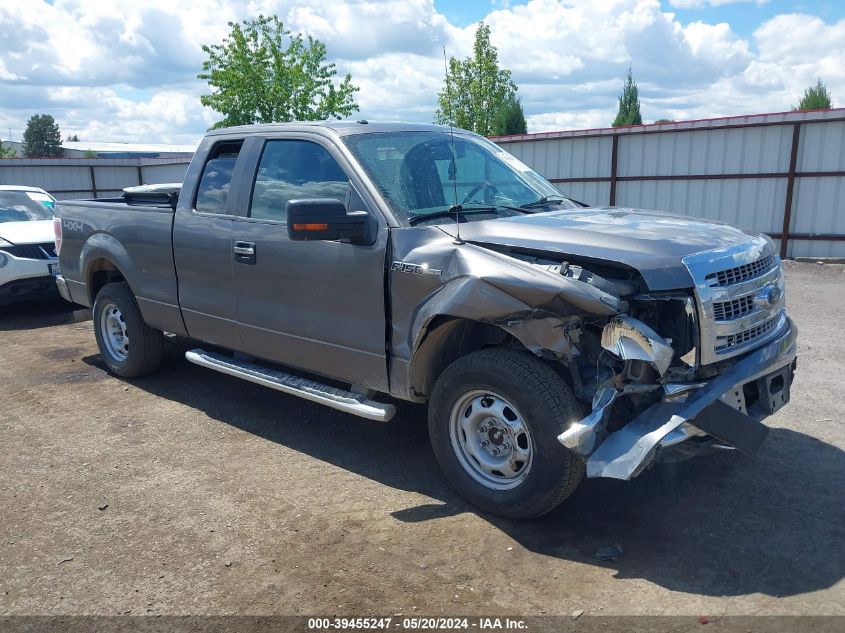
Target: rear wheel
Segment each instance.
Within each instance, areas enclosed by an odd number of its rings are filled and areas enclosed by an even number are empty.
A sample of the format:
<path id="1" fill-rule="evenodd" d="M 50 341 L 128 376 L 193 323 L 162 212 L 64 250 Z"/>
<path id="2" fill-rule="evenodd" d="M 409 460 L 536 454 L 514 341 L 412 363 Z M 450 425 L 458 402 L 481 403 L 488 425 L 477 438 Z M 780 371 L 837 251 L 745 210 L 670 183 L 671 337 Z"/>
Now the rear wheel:
<path id="1" fill-rule="evenodd" d="M 111 372 L 124 378 L 135 378 L 151 373 L 159 367 L 163 352 L 163 336 L 162 332 L 148 326 L 144 321 L 134 296 L 125 282 L 106 284 L 98 293 L 94 304 L 93 315 L 95 335 L 101 356 Z"/>
<path id="2" fill-rule="evenodd" d="M 457 360 L 442 373 L 433 389 L 429 411 L 429 430 L 434 451 L 440 465 L 453 487 L 470 502 L 491 513 L 510 518 L 527 519 L 538 517 L 553 509 L 574 491 L 583 476 L 584 462 L 557 441 L 557 436 L 573 422 L 581 417 L 579 406 L 566 382 L 548 366 L 526 353 L 508 350 L 491 349 L 474 353 Z"/>

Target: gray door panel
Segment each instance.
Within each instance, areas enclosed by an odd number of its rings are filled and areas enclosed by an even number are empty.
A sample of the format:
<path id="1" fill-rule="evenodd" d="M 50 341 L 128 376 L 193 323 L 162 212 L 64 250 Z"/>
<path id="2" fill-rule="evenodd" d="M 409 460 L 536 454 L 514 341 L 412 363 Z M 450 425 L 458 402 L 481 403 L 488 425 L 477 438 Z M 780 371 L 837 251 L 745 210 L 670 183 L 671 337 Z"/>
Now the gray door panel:
<path id="1" fill-rule="evenodd" d="M 233 270 L 232 219 L 228 217 L 203 215 L 190 213 L 185 215 L 174 229 L 173 242 L 179 286 L 180 305 L 188 334 L 197 339 L 230 348 L 236 349 L 239 343 Z"/>
<path id="2" fill-rule="evenodd" d="M 237 323 L 235 290 L 233 276 L 232 212 L 234 202 L 229 194 L 232 174 L 240 161 L 238 149 L 225 150 L 234 143 L 230 140 L 216 142 L 207 138 L 197 152 L 208 152 L 210 159 L 195 172 L 187 174 L 186 182 L 198 182 L 197 191 L 181 191 L 173 232 L 173 247 L 179 290 L 179 301 L 186 330 L 191 337 L 232 349 L 238 349 L 240 342 Z"/>
<path id="3" fill-rule="evenodd" d="M 363 247 L 335 242 L 290 242 L 285 225 L 243 221 L 235 221 L 233 225 L 234 240 L 255 243 L 255 264 L 235 263 L 238 319 L 241 325 L 241 347 L 246 353 L 353 383 L 386 388 L 384 304 L 384 246 Z"/>
<path id="4" fill-rule="evenodd" d="M 241 349 L 249 354 L 315 373 L 380 390 L 387 390 L 384 285 L 387 228 L 381 225 L 376 243 L 368 246 L 322 241 L 290 241 L 282 212 L 273 220 L 273 207 L 280 210 L 277 200 L 285 201 L 286 191 L 310 191 L 320 191 L 319 186 L 299 180 L 292 184 L 296 176 L 272 176 L 298 170 L 302 165 L 275 164 L 269 170 L 265 160 L 255 170 L 264 181 L 239 202 L 248 209 L 253 196 L 252 207 L 267 219 L 235 217 L 232 224 L 232 241 L 254 245 L 254 262 L 234 261 L 234 279 L 237 295 L 237 317 L 240 324 Z M 333 165 L 332 179 L 345 175 Z M 336 153 L 331 152 L 333 159 L 342 164 Z M 274 179 L 290 178 L 290 183 Z M 325 144 L 320 152 L 331 150 Z"/>

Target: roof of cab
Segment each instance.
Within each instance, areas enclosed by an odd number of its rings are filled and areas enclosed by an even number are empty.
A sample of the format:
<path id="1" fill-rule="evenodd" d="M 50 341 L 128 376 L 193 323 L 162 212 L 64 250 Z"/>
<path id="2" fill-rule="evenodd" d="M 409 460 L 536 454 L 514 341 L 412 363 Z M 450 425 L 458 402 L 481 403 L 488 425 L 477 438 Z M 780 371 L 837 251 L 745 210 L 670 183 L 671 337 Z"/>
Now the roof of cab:
<path id="1" fill-rule="evenodd" d="M 313 121 L 249 125 L 223 128 L 211 131 L 208 135 L 260 134 L 289 131 L 305 131 L 317 129 L 328 130 L 340 136 L 374 133 L 422 131 L 449 131 L 450 127 L 430 124 L 395 122 L 380 122 L 337 120 L 328 121 Z M 455 128 L 454 131 L 466 133 L 466 131 Z"/>

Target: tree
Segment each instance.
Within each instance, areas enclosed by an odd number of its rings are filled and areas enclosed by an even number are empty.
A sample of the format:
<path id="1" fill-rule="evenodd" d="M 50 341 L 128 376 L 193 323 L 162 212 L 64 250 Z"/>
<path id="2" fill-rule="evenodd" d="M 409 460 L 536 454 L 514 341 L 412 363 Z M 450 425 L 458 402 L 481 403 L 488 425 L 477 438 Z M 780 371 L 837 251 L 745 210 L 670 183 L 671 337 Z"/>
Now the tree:
<path id="1" fill-rule="evenodd" d="M 796 111 L 831 109 L 832 105 L 832 96 L 825 85 L 819 77 L 816 83 L 806 89 L 797 107 L 793 106 L 792 109 Z"/>
<path id="2" fill-rule="evenodd" d="M 55 157 L 62 155 L 60 128 L 51 115 L 33 115 L 29 120 L 23 135 L 23 156 L 32 158 Z"/>
<path id="3" fill-rule="evenodd" d="M 79 142 L 79 138 L 77 134 L 72 134 L 74 135 L 69 135 L 66 140 L 66 142 Z"/>
<path id="4" fill-rule="evenodd" d="M 438 95 L 439 106 L 435 113 L 435 122 L 441 124 L 450 124 L 487 136 L 493 132 L 493 120 L 502 104 L 516 95 L 517 88 L 511 79 L 510 70 L 499 68 L 497 49 L 490 44 L 490 27 L 481 22 L 476 32 L 473 52 L 473 56 L 462 60 L 450 57 L 444 88 Z"/>
<path id="5" fill-rule="evenodd" d="M 313 38 L 291 33 L 276 16 L 268 17 L 261 15 L 258 19 L 229 24 L 231 33 L 219 44 L 203 45 L 202 49 L 208 57 L 198 78 L 205 79 L 213 90 L 212 94 L 201 96 L 201 103 L 222 114 L 224 118 L 211 129 L 236 125 L 304 120 L 320 120 L 348 116 L 359 109 L 352 96 L 359 89 L 352 84 L 349 73 L 337 85 L 335 63 L 326 63 L 327 49 L 325 44 Z"/>
<path id="6" fill-rule="evenodd" d="M 655 119 L 654 124 L 672 123 L 676 122 L 672 119 L 668 118 L 660 118 L 656 120 Z"/>
<path id="7" fill-rule="evenodd" d="M 5 158 L 12 158 L 16 156 L 16 152 L 13 146 L 5 146 L 1 140 L 0 142 L 0 159 Z"/>
<path id="8" fill-rule="evenodd" d="M 629 66 L 622 92 L 619 97 L 619 102 L 617 115 L 612 123 L 613 127 L 633 125 L 641 125 L 642 121 L 638 96 L 638 90 L 636 82 L 633 81 L 631 67 Z"/>
<path id="9" fill-rule="evenodd" d="M 523 134 L 527 133 L 527 125 L 520 99 L 514 95 L 510 95 L 498 108 L 494 117 L 492 127 L 492 135 L 502 135 Z"/>

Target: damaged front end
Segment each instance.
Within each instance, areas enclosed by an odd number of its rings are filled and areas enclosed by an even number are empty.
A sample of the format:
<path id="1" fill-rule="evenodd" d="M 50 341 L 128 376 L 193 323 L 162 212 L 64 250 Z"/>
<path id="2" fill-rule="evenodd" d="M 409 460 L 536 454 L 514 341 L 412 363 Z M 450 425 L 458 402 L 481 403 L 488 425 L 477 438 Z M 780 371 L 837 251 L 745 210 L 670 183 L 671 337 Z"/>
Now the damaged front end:
<path id="1" fill-rule="evenodd" d="M 657 459 L 690 456 L 709 449 L 731 447 L 753 455 L 765 436 L 767 428 L 758 421 L 786 403 L 795 361 L 797 330 L 790 320 L 781 336 L 749 354 L 709 379 L 690 382 L 659 381 L 649 384 L 621 380 L 601 388 L 595 397 L 591 413 L 557 437 L 563 445 L 587 460 L 587 477 L 608 477 L 628 480 L 637 475 Z M 629 322 L 621 335 L 618 323 L 608 324 L 603 342 L 616 341 L 616 350 L 626 356 L 651 356 L 649 360 L 634 358 L 635 362 L 645 362 L 658 371 L 666 343 L 644 325 Z M 639 412 L 620 426 L 618 403 L 641 396 L 645 393 L 651 394 L 651 405 L 639 407 Z M 733 398 L 737 392 L 753 391 L 767 394 L 750 413 Z M 693 442 L 680 450 L 680 444 Z"/>
<path id="2" fill-rule="evenodd" d="M 630 298 L 631 313 L 612 318 L 602 327 L 597 365 L 610 368 L 596 383 L 591 412 L 559 435 L 559 442 L 586 460 L 587 477 L 632 478 L 656 461 L 674 461 L 717 449 L 736 449 L 754 455 L 768 432 L 760 421 L 787 403 L 795 366 L 797 329 L 784 313 L 782 272 L 779 260 L 770 253 L 770 245 L 757 243 L 730 251 L 698 254 L 685 260 L 696 286 L 691 293 L 642 294 Z"/>
<path id="3" fill-rule="evenodd" d="M 573 421 L 557 440 L 586 461 L 587 476 L 631 479 L 654 462 L 676 460 L 720 448 L 734 448 L 754 454 L 767 433 L 760 421 L 788 401 L 796 354 L 796 329 L 784 312 L 782 269 L 765 238 L 683 258 L 693 288 L 652 291 L 640 272 L 619 263 L 576 258 L 494 244 L 457 242 L 445 235 L 438 241 L 398 243 L 391 284 L 394 306 L 416 306 L 413 312 L 396 311 L 392 318 L 394 359 L 391 384 L 405 387 L 408 398 L 424 399 L 437 371 L 466 351 L 464 331 L 448 324 L 472 323 L 486 327 L 484 345 L 513 345 L 531 352 L 567 376 L 577 399 L 592 409 L 581 420 Z"/>

